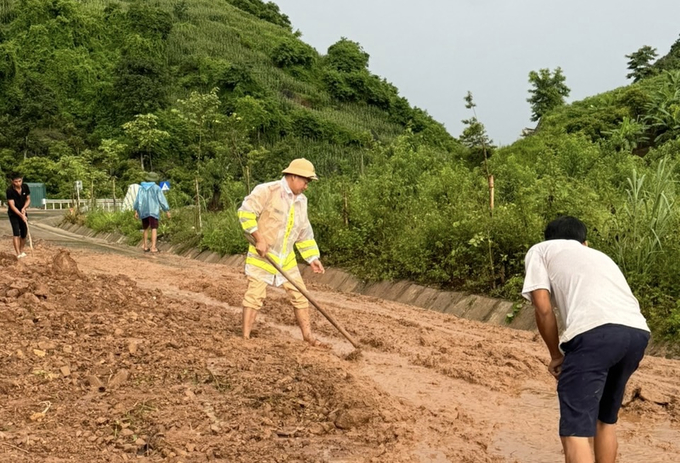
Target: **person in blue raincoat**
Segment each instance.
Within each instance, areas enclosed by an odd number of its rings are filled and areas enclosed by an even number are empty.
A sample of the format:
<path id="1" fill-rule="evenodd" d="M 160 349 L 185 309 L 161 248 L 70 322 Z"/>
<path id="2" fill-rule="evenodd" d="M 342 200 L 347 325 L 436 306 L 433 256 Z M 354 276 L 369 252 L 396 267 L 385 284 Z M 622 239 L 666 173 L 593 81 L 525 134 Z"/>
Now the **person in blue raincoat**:
<path id="1" fill-rule="evenodd" d="M 141 182 L 140 187 L 133 208 L 135 211 L 135 219 L 142 219 L 143 233 L 143 248 L 145 252 L 157 253 L 159 252 L 156 246 L 157 238 L 157 231 L 161 209 L 166 212 L 167 217 L 170 218 L 169 205 L 160 187 L 155 182 L 159 181 L 159 176 L 154 172 L 146 173 L 145 182 Z M 148 247 L 148 233 L 149 227 L 151 230 L 151 248 Z"/>

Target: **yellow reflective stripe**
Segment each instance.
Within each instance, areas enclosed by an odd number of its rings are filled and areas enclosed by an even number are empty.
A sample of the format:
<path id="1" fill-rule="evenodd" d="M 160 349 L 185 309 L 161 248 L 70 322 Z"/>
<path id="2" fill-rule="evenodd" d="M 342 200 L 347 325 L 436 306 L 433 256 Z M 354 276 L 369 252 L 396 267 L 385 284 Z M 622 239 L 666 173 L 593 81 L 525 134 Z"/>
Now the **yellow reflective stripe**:
<path id="1" fill-rule="evenodd" d="M 258 226 L 257 222 L 254 220 L 246 220 L 248 221 L 241 222 L 241 225 L 244 230 L 247 230 Z"/>
<path id="2" fill-rule="evenodd" d="M 285 271 L 287 271 L 297 266 L 297 262 L 296 261 L 292 261 L 291 263 L 281 268 Z"/>
<path id="3" fill-rule="evenodd" d="M 250 219 L 256 220 L 257 218 L 256 214 L 252 212 L 246 211 L 238 211 L 238 216 L 239 218 Z"/>
<path id="4" fill-rule="evenodd" d="M 305 248 L 312 246 L 317 246 L 317 244 L 315 240 L 313 239 L 311 240 L 302 241 L 295 244 L 297 245 L 298 249 Z"/>
<path id="5" fill-rule="evenodd" d="M 268 263 L 253 257 L 247 257 L 246 260 L 246 264 L 248 265 L 252 265 L 260 268 L 266 271 L 271 274 L 272 274 L 276 275 L 277 271 L 273 266 Z"/>
<path id="6" fill-rule="evenodd" d="M 285 266 L 289 265 L 291 261 L 295 262 L 295 255 L 294 253 L 290 253 L 288 257 L 284 260 L 284 266 Z"/>
<path id="7" fill-rule="evenodd" d="M 285 271 L 289 270 L 292 268 L 296 267 L 297 263 L 294 252 L 293 254 L 292 252 L 289 257 L 286 259 L 285 264 L 281 267 Z"/>
<path id="8" fill-rule="evenodd" d="M 290 208 L 285 235 L 284 235 L 282 251 L 282 255 L 287 255 L 288 249 L 288 240 L 294 224 L 294 202 Z"/>
<path id="9" fill-rule="evenodd" d="M 311 257 L 318 256 L 316 257 L 320 256 L 320 254 L 318 248 L 314 248 L 312 249 L 306 250 L 300 252 L 301 256 L 306 260 Z"/>
<path id="10" fill-rule="evenodd" d="M 249 246 L 249 251 L 248 249 L 249 254 L 253 255 L 248 257 L 261 258 L 259 254 L 254 246 L 250 245 Z M 268 257 L 269 257 L 275 262 L 280 265 L 280 262 L 277 256 L 273 254 L 269 253 L 267 253 Z"/>
<path id="11" fill-rule="evenodd" d="M 292 252 L 283 260 L 284 264 L 281 264 L 281 259 L 277 256 L 271 253 L 266 254 L 271 259 L 277 264 L 283 267 L 289 266 L 291 262 L 296 262 L 295 258 L 295 254 Z M 253 256 L 248 255 L 247 259 L 261 259 L 258 254 L 256 248 L 250 244 L 248 252 Z M 276 269 L 274 267 L 267 263 L 270 267 L 274 268 L 274 274 Z M 261 260 L 257 260 L 257 262 L 265 262 Z"/>

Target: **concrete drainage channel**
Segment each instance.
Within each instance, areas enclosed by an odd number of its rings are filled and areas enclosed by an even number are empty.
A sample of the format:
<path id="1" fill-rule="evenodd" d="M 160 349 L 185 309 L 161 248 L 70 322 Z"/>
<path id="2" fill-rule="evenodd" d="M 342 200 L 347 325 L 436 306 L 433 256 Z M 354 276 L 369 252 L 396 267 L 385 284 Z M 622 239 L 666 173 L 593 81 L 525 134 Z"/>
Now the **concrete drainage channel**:
<path id="1" fill-rule="evenodd" d="M 314 274 L 309 266 L 301 264 L 300 269 L 305 280 L 311 283 L 322 285 L 341 292 L 358 294 L 397 302 L 452 315 L 462 318 L 524 330 L 535 330 L 534 313 L 527 303 L 517 304 L 510 301 L 452 291 L 444 291 L 405 281 L 392 282 L 388 281 L 372 283 L 362 281 L 348 273 L 339 269 L 327 268 L 324 275 Z M 171 246 L 165 243 L 159 243 L 158 246 L 161 251 L 175 254 L 209 263 L 216 263 L 229 266 L 243 266 L 245 257 L 241 255 L 222 256 L 212 251 L 203 251 L 193 248 L 180 253 L 177 246 Z M 97 233 L 86 227 L 74 224 L 59 223 L 55 220 L 52 225 L 74 234 L 106 241 L 106 242 L 125 245 L 129 240 L 126 236 L 114 233 Z"/>

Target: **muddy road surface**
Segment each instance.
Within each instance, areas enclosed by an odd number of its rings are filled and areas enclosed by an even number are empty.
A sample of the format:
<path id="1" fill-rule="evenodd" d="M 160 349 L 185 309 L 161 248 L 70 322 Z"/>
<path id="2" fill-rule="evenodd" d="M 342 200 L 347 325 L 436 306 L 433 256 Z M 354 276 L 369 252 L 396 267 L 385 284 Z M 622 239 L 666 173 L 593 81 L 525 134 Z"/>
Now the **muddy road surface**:
<path id="1" fill-rule="evenodd" d="M 317 313 L 312 321 L 315 332 L 331 349 L 310 348 L 302 341 L 284 291 L 272 289 L 250 341 L 240 339 L 240 303 L 246 282 L 241 269 L 200 262 L 166 254 L 151 256 L 136 248 L 110 245 L 40 226 L 39 219 L 31 231 L 37 247 L 26 259 L 15 260 L 6 222 L 0 228 L 0 462 L 339 462 L 429 462 L 540 463 L 564 461 L 557 433 L 558 408 L 555 382 L 546 370 L 547 352 L 535 333 L 490 326 L 387 301 L 309 286 L 313 295 L 364 347 L 359 354 Z M 680 462 L 680 361 L 647 356 L 631 381 L 619 422 L 620 463 Z"/>

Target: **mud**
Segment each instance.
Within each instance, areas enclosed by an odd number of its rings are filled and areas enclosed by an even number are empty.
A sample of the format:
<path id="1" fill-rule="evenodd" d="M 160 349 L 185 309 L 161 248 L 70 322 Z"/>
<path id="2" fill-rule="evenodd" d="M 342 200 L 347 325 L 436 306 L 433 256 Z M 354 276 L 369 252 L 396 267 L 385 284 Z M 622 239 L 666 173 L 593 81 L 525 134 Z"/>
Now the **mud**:
<path id="1" fill-rule="evenodd" d="M 88 249 L 67 251 L 41 243 L 33 255 L 18 261 L 10 254 L 0 253 L 0 397 L 0 461 L 25 462 L 208 462 L 549 462 L 562 460 L 557 430 L 555 383 L 546 371 L 547 353 L 536 333 L 488 325 L 370 297 L 337 293 L 309 284 L 312 294 L 365 347 L 356 352 L 321 315 L 313 316 L 313 329 L 333 350 L 314 349 L 303 343 L 284 290 L 271 289 L 250 342 L 240 339 L 240 301 L 247 282 L 239 270 L 221 265 L 200 263 L 169 254 L 135 256 L 103 254 Z M 619 426 L 621 462 L 673 462 L 680 453 L 679 361 L 647 357 L 631 382 Z M 9 250 L 9 239 L 1 242 Z"/>

